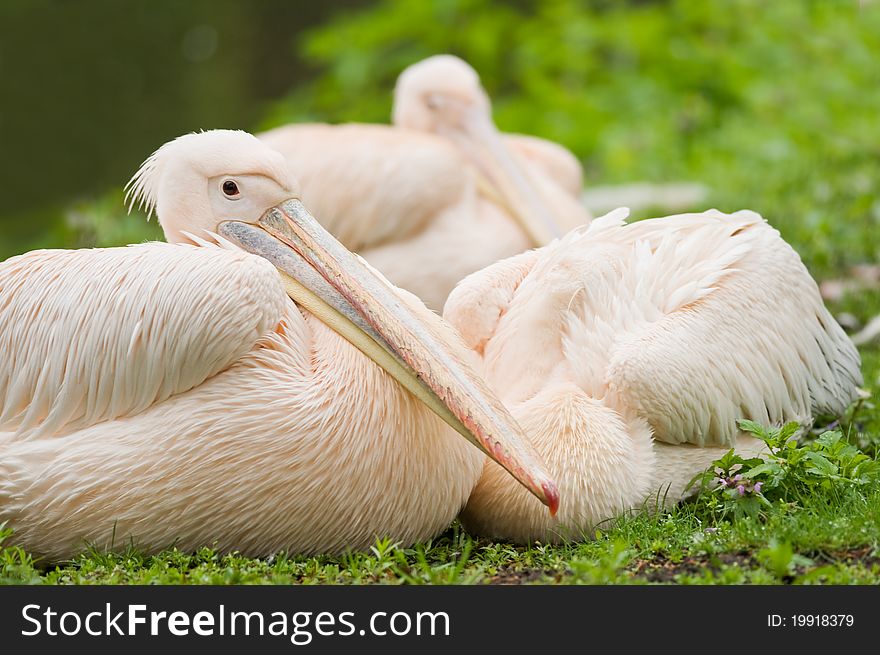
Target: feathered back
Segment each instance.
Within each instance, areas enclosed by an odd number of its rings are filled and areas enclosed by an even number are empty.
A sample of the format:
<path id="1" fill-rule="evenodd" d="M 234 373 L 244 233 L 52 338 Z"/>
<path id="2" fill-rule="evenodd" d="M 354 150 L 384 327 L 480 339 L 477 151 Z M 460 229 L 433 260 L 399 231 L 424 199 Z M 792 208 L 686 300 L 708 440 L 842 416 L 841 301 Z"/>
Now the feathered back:
<path id="1" fill-rule="evenodd" d="M 135 415 L 150 406 L 195 387 L 225 369 L 252 350 L 257 341 L 277 324 L 286 300 L 274 267 L 264 259 L 237 250 L 159 243 L 155 242 L 121 248 L 33 251 L 0 263 L 0 380 L 0 431 L 13 431 L 25 439 L 67 432 L 119 417 Z"/>

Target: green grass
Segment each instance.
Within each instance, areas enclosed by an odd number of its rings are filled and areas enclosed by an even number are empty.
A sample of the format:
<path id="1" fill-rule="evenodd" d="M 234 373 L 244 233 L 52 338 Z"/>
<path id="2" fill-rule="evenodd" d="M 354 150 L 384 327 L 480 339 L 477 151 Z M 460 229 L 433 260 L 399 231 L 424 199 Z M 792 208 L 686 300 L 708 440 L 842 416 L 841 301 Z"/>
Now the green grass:
<path id="1" fill-rule="evenodd" d="M 148 558 L 134 551 L 120 554 L 86 553 L 70 562 L 43 570 L 18 548 L 0 549 L 0 582 L 30 584 L 456 584 L 494 583 L 615 584 L 671 583 L 690 584 L 791 583 L 880 584 L 880 492 L 872 491 L 868 496 L 853 496 L 845 502 L 823 507 L 821 500 L 797 510 L 779 506 L 762 519 L 706 522 L 687 505 L 654 516 L 641 513 L 626 518 L 591 541 L 556 546 L 540 545 L 521 547 L 471 537 L 456 525 L 436 540 L 403 549 L 387 542 L 378 542 L 369 553 L 354 553 L 340 557 L 289 557 L 281 555 L 264 559 L 248 559 L 235 554 L 222 556 L 207 548 L 191 554 L 172 549 Z"/>

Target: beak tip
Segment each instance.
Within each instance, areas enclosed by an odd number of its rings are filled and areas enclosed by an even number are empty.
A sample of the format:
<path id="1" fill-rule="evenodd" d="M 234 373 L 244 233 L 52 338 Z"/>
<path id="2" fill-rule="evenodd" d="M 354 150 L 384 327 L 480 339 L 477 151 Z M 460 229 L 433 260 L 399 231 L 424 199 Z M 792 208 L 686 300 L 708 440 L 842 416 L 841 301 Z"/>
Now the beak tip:
<path id="1" fill-rule="evenodd" d="M 551 481 L 546 481 L 541 484 L 544 494 L 545 504 L 547 505 L 551 517 L 553 517 L 557 514 L 559 506 L 559 494 L 558 489 L 555 483 Z"/>

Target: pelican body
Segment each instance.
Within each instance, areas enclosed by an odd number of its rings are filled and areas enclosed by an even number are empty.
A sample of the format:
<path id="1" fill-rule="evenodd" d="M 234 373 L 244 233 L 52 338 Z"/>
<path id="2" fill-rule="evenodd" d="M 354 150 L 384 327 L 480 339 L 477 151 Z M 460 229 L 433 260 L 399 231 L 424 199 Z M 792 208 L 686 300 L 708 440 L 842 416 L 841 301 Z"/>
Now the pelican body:
<path id="1" fill-rule="evenodd" d="M 283 126 L 259 135 L 265 143 L 283 154 L 292 173 L 300 180 L 303 200 L 336 238 L 362 256 L 395 283 L 419 296 L 430 307 L 439 311 L 453 286 L 468 274 L 531 247 L 541 246 L 591 219 L 580 201 L 582 171 L 578 160 L 560 145 L 531 136 L 500 134 L 492 121 L 490 101 L 475 71 L 459 58 L 444 55 L 429 58 L 408 68 L 400 75 L 395 90 L 393 125 L 347 124 L 298 124 Z"/>
<path id="2" fill-rule="evenodd" d="M 345 250 L 306 212 L 281 157 L 246 132 L 214 131 L 184 136 L 161 147 L 131 181 L 130 196 L 155 211 L 170 242 L 107 249 L 34 251 L 0 263 L 0 349 L 9 355 L 0 363 L 0 520 L 14 529 L 14 541 L 49 561 L 72 557 L 89 544 L 102 549 L 133 545 L 148 553 L 174 545 L 188 551 L 204 545 L 257 557 L 279 552 L 314 553 L 364 549 L 383 536 L 405 544 L 425 539 L 444 529 L 464 505 L 481 472 L 483 452 L 500 461 L 552 507 L 557 503 L 555 488 L 512 418 L 472 370 L 468 352 L 442 320 Z"/>
<path id="3" fill-rule="evenodd" d="M 461 517 L 466 527 L 479 534 L 522 541 L 577 538 L 590 533 L 592 526 L 654 499 L 678 501 L 688 481 L 732 447 L 747 456 L 759 453 L 764 443 L 738 432 L 736 420 L 744 417 L 766 425 L 809 420 L 818 414 L 841 415 L 856 397 L 861 380 L 859 353 L 823 305 L 818 289 L 795 251 L 759 215 L 746 210 L 727 215 L 714 210 L 625 224 L 626 210 L 618 210 L 546 247 L 502 261 L 465 279 L 450 296 L 444 314 L 482 359 L 481 372 L 524 429 L 559 484 L 561 503 L 556 518 L 546 517 L 489 462 Z"/>

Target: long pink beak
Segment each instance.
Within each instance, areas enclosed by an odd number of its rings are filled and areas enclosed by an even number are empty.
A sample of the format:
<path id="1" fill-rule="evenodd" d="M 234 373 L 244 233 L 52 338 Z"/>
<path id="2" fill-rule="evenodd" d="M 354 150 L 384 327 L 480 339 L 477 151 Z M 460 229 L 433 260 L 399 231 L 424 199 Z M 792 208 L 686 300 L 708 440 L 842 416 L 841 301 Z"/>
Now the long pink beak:
<path id="1" fill-rule="evenodd" d="M 463 346 L 447 336 L 451 329 L 433 312 L 403 302 L 391 285 L 345 248 L 314 219 L 298 199 L 291 199 L 267 211 L 255 225 L 236 221 L 221 222 L 218 233 L 249 251 L 267 258 L 283 273 L 296 281 L 296 287 L 305 291 L 313 305 L 316 298 L 331 310 L 316 309 L 318 318 L 324 313 L 332 318 L 325 321 L 380 365 L 460 433 L 508 471 L 555 514 L 559 503 L 557 486 L 522 430 L 504 406 L 463 358 Z M 291 297 L 300 302 L 295 291 Z"/>
<path id="2" fill-rule="evenodd" d="M 493 194 L 509 211 L 536 247 L 544 246 L 567 232 L 555 215 L 527 170 L 521 166 L 508 147 L 488 114 L 480 106 L 464 110 L 460 125 L 455 129 L 449 129 L 445 132 L 473 163 L 491 188 Z"/>

